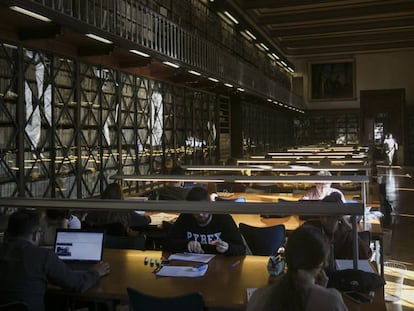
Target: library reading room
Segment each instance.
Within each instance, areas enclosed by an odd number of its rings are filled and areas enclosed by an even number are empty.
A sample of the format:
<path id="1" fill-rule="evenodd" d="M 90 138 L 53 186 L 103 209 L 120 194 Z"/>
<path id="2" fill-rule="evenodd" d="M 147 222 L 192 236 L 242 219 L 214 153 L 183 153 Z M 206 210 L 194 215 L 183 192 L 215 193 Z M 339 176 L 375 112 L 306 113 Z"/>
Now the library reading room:
<path id="1" fill-rule="evenodd" d="M 0 311 L 241 311 L 414 311 L 414 204 L 414 177 L 414 0 L 56 0 L 0 0 Z"/>

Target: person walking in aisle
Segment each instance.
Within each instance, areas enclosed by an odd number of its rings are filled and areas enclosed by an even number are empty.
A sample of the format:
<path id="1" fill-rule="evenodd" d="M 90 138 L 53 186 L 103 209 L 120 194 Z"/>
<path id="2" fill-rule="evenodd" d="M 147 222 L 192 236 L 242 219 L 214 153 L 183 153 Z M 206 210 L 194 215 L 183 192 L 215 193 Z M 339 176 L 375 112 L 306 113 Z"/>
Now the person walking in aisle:
<path id="1" fill-rule="evenodd" d="M 383 143 L 385 155 L 386 155 L 386 164 L 390 166 L 393 164 L 394 156 L 396 150 L 398 150 L 398 144 L 396 140 L 394 139 L 392 134 L 390 132 L 385 138 Z"/>

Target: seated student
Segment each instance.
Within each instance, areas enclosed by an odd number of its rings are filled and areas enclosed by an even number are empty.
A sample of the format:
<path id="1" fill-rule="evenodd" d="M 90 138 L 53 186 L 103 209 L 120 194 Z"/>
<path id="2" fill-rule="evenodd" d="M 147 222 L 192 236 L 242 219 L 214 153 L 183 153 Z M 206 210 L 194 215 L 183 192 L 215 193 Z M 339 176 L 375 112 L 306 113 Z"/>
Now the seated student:
<path id="1" fill-rule="evenodd" d="M 42 234 L 40 244 L 43 245 L 52 245 L 54 242 L 56 230 L 57 228 L 70 229 L 81 229 L 81 224 L 80 220 L 76 216 L 71 214 L 68 210 L 60 209 L 47 209 L 44 215 L 41 219 L 41 224 Z"/>
<path id="2" fill-rule="evenodd" d="M 180 215 L 172 227 L 164 243 L 164 250 L 171 252 L 214 253 L 230 255 L 245 255 L 246 249 L 241 235 L 237 226 L 231 216 L 227 214 L 212 214 L 205 212 L 206 213 L 184 214 Z M 187 197 L 187 201 L 209 201 L 209 195 L 206 189 L 199 187 L 193 187 L 190 191 Z"/>
<path id="3" fill-rule="evenodd" d="M 334 258 L 339 259 L 353 259 L 353 241 L 352 228 L 344 216 L 322 216 L 318 219 L 312 219 L 307 221 L 306 224 L 316 227 L 326 236 L 328 242 L 332 244 L 334 252 Z M 359 252 L 359 259 L 370 259 L 372 251 L 369 246 L 362 239 L 358 238 Z M 327 202 L 341 202 L 341 198 L 339 194 L 335 192 L 324 198 L 322 201 Z"/>
<path id="4" fill-rule="evenodd" d="M 39 247 L 40 231 L 40 214 L 32 210 L 20 210 L 9 216 L 7 235 L 3 244 L 0 244 L 0 273 L 1 277 L 0 288 L 0 304 L 15 301 L 20 301 L 26 303 L 30 311 L 41 311 L 45 309 L 44 298 L 49 282 L 54 285 L 62 287 L 66 290 L 83 292 L 96 284 L 100 277 L 108 274 L 110 270 L 109 264 L 104 262 L 100 262 L 89 271 L 81 272 L 77 271 L 73 271 L 62 261 L 57 256 L 51 249 Z"/>
<path id="5" fill-rule="evenodd" d="M 185 200 L 187 195 L 189 191 L 189 189 L 184 188 L 184 182 L 182 181 L 174 181 L 176 182 L 170 181 L 172 182 L 169 182 L 163 187 L 157 190 L 157 195 L 156 199 L 159 200 Z M 175 176 L 180 175 L 184 175 L 184 171 L 181 167 L 177 166 L 176 166 L 171 169 L 170 174 L 171 175 Z"/>
<path id="6" fill-rule="evenodd" d="M 132 228 L 142 228 L 150 223 L 150 217 L 143 215 L 141 215 L 134 211 L 129 212 L 121 211 L 96 211 L 88 213 L 85 219 L 85 222 L 88 226 L 104 228 L 107 234 L 116 235 L 126 235 L 133 234 Z M 108 200 L 123 200 L 123 194 L 121 186 L 116 183 L 110 183 L 101 195 L 101 199 Z"/>
<path id="7" fill-rule="evenodd" d="M 340 194 L 342 202 L 346 202 L 346 200 L 342 192 L 339 190 L 335 188 L 331 187 L 331 183 L 325 183 L 327 182 L 323 183 L 316 183 L 315 187 L 311 188 L 309 191 L 302 196 L 301 200 L 321 200 L 332 193 L 336 192 L 336 193 Z M 332 176 L 331 172 L 325 171 L 321 171 L 316 174 L 316 176 Z"/>
<path id="8" fill-rule="evenodd" d="M 290 235 L 287 243 L 285 255 L 287 266 L 287 273 L 283 275 L 282 279 L 278 282 L 256 290 L 250 299 L 247 306 L 247 311 L 269 311 L 273 310 L 296 311 L 343 311 L 348 310 L 344 303 L 340 292 L 333 288 L 326 288 L 328 279 L 324 271 L 324 265 L 329 253 L 329 246 L 322 234 L 315 228 L 311 226 L 301 226 Z"/>

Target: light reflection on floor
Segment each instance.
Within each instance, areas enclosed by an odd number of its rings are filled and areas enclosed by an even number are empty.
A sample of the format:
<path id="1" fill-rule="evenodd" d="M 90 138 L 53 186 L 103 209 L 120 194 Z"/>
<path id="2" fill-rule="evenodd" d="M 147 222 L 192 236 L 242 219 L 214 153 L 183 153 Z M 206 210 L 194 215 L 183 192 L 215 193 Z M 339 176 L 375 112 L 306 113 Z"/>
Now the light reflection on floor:
<path id="1" fill-rule="evenodd" d="M 407 266 L 407 270 L 401 292 L 401 299 L 393 303 L 386 303 L 387 311 L 414 311 L 414 255 L 411 238 L 414 233 L 410 228 L 414 228 L 414 205 L 412 204 L 414 197 L 411 193 L 414 193 L 414 183 L 412 177 L 414 174 L 413 168 L 409 167 L 395 167 L 380 166 L 378 171 L 379 181 L 386 183 L 386 192 L 387 198 L 390 202 L 393 208 L 392 216 L 393 218 L 393 224 L 391 230 L 393 236 L 391 253 L 385 255 L 385 260 L 400 262 Z"/>
<path id="2" fill-rule="evenodd" d="M 409 266 L 406 268 L 412 268 L 407 270 L 405 277 L 403 286 L 401 292 L 401 300 L 398 301 L 393 303 L 386 303 L 387 309 L 389 311 L 414 310 L 414 278 L 413 263 L 405 263 L 411 265 L 411 267 Z M 413 285 L 408 285 L 411 284 Z"/>

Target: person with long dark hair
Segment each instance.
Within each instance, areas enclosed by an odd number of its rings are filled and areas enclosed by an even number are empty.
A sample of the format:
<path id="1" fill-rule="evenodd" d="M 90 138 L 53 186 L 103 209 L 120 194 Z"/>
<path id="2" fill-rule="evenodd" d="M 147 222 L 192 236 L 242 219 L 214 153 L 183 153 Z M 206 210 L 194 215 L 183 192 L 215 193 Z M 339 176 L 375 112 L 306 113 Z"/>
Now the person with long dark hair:
<path id="1" fill-rule="evenodd" d="M 287 271 L 279 282 L 267 286 L 256 290 L 250 299 L 247 307 L 247 311 L 268 311 L 272 310 L 283 311 L 344 311 L 348 310 L 343 301 L 341 294 L 335 288 L 326 288 L 328 279 L 324 271 L 325 263 L 329 255 L 329 247 L 325 237 L 321 233 L 318 229 L 308 225 L 303 225 L 297 229 L 289 236 L 285 254 L 287 266 Z"/>
<path id="2" fill-rule="evenodd" d="M 107 234 L 114 235 L 135 235 L 131 230 L 138 228 L 142 228 L 150 223 L 150 217 L 145 215 L 141 215 L 134 211 L 116 211 L 116 204 L 113 211 L 92 211 L 86 216 L 85 223 L 91 227 L 97 227 L 105 229 Z M 124 196 L 120 185 L 116 183 L 110 183 L 101 195 L 101 199 L 106 200 L 123 200 Z"/>

